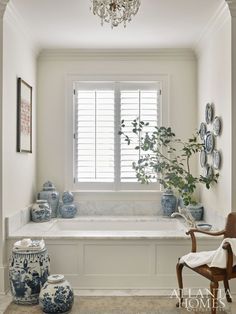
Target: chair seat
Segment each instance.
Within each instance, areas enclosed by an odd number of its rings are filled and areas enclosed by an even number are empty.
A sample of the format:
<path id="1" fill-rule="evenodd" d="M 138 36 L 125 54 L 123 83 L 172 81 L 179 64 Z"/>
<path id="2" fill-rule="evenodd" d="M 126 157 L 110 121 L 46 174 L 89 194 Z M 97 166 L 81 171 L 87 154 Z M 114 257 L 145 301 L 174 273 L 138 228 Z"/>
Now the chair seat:
<path id="1" fill-rule="evenodd" d="M 211 281 L 223 281 L 226 276 L 226 269 L 211 267 L 205 264 L 194 268 L 189 267 L 187 264 L 183 264 L 187 267 L 196 272 L 200 274 Z M 232 275 L 227 279 L 236 278 L 236 266 L 233 267 Z"/>

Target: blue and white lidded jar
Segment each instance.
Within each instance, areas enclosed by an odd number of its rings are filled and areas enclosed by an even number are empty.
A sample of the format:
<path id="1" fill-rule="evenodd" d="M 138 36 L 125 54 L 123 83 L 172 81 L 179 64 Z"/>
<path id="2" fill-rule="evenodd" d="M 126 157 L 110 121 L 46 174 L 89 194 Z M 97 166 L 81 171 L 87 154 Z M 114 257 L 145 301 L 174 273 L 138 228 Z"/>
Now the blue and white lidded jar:
<path id="1" fill-rule="evenodd" d="M 71 310 L 74 300 L 74 294 L 69 282 L 65 280 L 64 275 L 55 274 L 48 277 L 47 281 L 41 289 L 39 299 L 39 303 L 44 313 L 52 314 L 55 313 L 65 313 Z"/>
<path id="2" fill-rule="evenodd" d="M 41 200 L 47 200 L 49 205 L 50 205 L 52 212 L 52 213 L 51 217 L 53 218 L 57 217 L 58 206 L 59 202 L 59 192 L 57 192 L 55 187 L 52 182 L 48 181 L 43 184 L 43 190 L 38 193 L 38 199 Z"/>
<path id="3" fill-rule="evenodd" d="M 37 222 L 43 222 L 50 221 L 52 213 L 52 211 L 47 201 L 48 200 L 37 200 L 35 204 L 32 205 L 31 210 L 31 217 L 32 221 Z"/>
<path id="4" fill-rule="evenodd" d="M 74 202 L 74 198 L 73 193 L 69 191 L 65 191 L 64 193 L 63 191 L 62 198 L 63 204 L 70 204 Z"/>
<path id="5" fill-rule="evenodd" d="M 12 253 L 10 260 L 9 271 L 9 275 L 11 294 L 12 294 L 14 303 L 20 304 L 24 304 L 28 305 L 37 304 L 39 300 L 39 295 L 41 288 L 46 281 L 50 272 L 50 259 L 46 248 L 43 240 L 36 240 L 24 239 L 15 243 L 13 248 Z"/>
<path id="6" fill-rule="evenodd" d="M 77 206 L 73 203 L 74 199 L 73 193 L 68 191 L 65 191 L 62 196 L 62 200 L 63 204 L 60 204 L 59 210 L 62 217 L 63 218 L 74 218 L 77 212 Z"/>
<path id="7" fill-rule="evenodd" d="M 63 219 L 64 218 L 74 218 L 77 212 L 77 209 L 75 205 L 73 204 L 61 204 L 60 209 L 60 213 Z"/>
<path id="8" fill-rule="evenodd" d="M 162 195 L 161 202 L 162 211 L 164 216 L 171 216 L 172 213 L 176 211 L 177 201 L 177 199 L 172 190 L 168 189 L 169 190 L 164 191 Z"/>

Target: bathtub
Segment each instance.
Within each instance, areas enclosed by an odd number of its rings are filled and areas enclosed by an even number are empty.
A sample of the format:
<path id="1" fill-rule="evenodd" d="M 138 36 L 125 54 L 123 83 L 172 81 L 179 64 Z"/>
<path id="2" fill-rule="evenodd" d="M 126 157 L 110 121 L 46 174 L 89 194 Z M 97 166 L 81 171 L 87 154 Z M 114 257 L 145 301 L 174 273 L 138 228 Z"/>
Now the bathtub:
<path id="1" fill-rule="evenodd" d="M 40 223 L 29 222 L 15 229 L 12 227 L 9 218 L 7 229 L 8 254 L 10 255 L 12 245 L 17 239 L 25 237 L 36 238 L 44 238 L 51 258 L 51 273 L 63 273 L 70 282 L 75 290 L 85 294 L 91 294 L 91 291 L 102 291 L 106 294 L 112 291 L 134 291 L 134 294 L 152 294 L 163 295 L 170 294 L 172 290 L 177 288 L 175 269 L 178 257 L 190 252 L 191 246 L 190 238 L 185 233 L 187 228 L 182 219 L 174 218 L 150 217 L 83 217 L 72 219 L 54 219 L 50 222 Z M 207 250 L 217 248 L 220 241 L 212 237 L 199 236 L 200 249 Z M 201 279 L 190 273 L 185 280 L 187 287 L 201 287 Z"/>

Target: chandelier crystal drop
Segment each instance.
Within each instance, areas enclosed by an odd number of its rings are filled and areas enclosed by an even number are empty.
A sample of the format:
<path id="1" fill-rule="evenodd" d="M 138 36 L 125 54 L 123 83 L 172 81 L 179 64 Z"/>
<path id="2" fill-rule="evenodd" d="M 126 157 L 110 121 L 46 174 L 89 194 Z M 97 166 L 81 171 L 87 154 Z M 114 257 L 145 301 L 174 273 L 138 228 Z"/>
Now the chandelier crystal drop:
<path id="1" fill-rule="evenodd" d="M 92 3 L 91 8 L 92 12 L 93 10 L 94 15 L 98 15 L 101 19 L 101 26 L 102 24 L 103 26 L 104 22 L 110 23 L 112 28 L 117 26 L 121 23 L 123 23 L 125 28 L 128 21 L 129 22 L 130 22 L 132 16 L 136 15 L 139 9 L 140 4 L 140 0 L 91 0 Z"/>

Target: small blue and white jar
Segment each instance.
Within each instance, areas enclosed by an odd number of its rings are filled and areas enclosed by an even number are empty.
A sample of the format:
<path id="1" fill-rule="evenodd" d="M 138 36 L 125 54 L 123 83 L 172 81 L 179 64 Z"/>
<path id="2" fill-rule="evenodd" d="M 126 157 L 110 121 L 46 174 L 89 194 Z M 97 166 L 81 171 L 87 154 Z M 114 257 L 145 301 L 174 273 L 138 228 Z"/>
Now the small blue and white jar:
<path id="1" fill-rule="evenodd" d="M 39 304 L 42 309 L 44 313 L 52 314 L 57 313 L 66 313 L 71 310 L 74 302 L 74 294 L 69 282 L 65 280 L 64 275 L 56 274 L 48 277 L 47 281 L 42 288 L 40 292 L 39 299 Z"/>
<path id="2" fill-rule="evenodd" d="M 35 204 L 32 205 L 31 210 L 31 220 L 34 222 L 46 222 L 51 220 L 52 211 L 47 201 L 48 200 L 37 200 Z"/>
<path id="3" fill-rule="evenodd" d="M 64 218 L 74 218 L 77 212 L 77 206 L 73 203 L 74 199 L 73 193 L 69 191 L 65 191 L 62 195 L 62 199 L 63 205 L 61 202 L 59 206 L 59 211 L 63 219 Z"/>
<path id="4" fill-rule="evenodd" d="M 77 208 L 75 204 L 66 204 L 62 205 L 61 203 L 60 210 L 59 208 L 60 212 L 62 218 L 74 218 L 77 212 Z"/>
<path id="5" fill-rule="evenodd" d="M 69 191 L 65 191 L 64 193 L 63 191 L 62 200 L 63 204 L 70 204 L 74 202 L 74 198 L 73 193 Z"/>
<path id="6" fill-rule="evenodd" d="M 177 199 L 172 190 L 168 189 L 169 190 L 164 191 L 162 195 L 161 201 L 162 211 L 164 216 L 171 216 L 172 213 L 176 211 L 177 203 Z"/>

